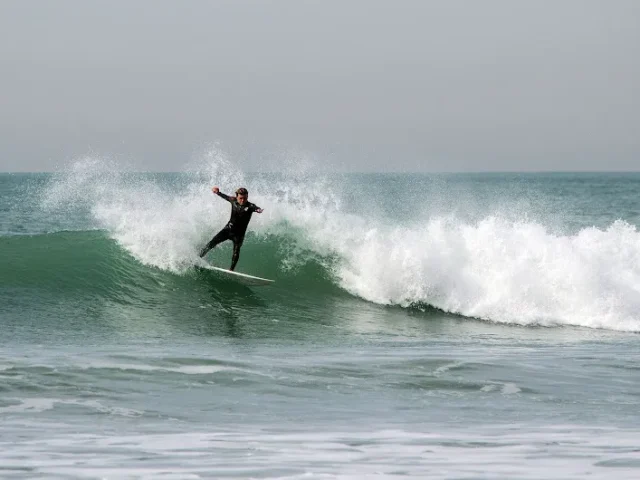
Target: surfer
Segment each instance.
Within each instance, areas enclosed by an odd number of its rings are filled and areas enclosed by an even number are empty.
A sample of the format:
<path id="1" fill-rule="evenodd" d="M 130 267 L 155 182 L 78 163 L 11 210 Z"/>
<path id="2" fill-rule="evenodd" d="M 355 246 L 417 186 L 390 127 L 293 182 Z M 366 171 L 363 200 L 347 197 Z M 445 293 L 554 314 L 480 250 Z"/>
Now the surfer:
<path id="1" fill-rule="evenodd" d="M 231 203 L 231 216 L 228 222 L 223 229 L 214 236 L 203 248 L 200 252 L 200 257 L 204 257 L 208 251 L 212 249 L 220 243 L 227 240 L 231 240 L 234 245 L 231 265 L 230 270 L 233 271 L 239 258 L 240 249 L 244 239 L 245 233 L 253 213 L 262 213 L 263 209 L 248 201 L 248 192 L 246 188 L 238 188 L 235 193 L 235 197 L 228 196 L 220 192 L 219 188 L 216 186 L 212 188 L 212 192 Z"/>

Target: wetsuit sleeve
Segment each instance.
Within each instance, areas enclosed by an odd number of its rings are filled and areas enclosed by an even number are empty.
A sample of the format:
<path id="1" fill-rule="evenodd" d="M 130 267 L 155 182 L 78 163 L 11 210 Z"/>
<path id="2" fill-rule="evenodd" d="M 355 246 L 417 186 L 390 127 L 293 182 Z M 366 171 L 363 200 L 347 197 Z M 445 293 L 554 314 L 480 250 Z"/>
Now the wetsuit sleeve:
<path id="1" fill-rule="evenodd" d="M 218 192 L 217 195 L 222 198 L 229 202 L 231 202 L 232 201 L 230 196 L 227 195 L 220 192 Z"/>
<path id="2" fill-rule="evenodd" d="M 261 209 L 259 208 L 261 207 L 256 206 L 258 205 L 252 204 L 252 212 L 254 212 Z"/>

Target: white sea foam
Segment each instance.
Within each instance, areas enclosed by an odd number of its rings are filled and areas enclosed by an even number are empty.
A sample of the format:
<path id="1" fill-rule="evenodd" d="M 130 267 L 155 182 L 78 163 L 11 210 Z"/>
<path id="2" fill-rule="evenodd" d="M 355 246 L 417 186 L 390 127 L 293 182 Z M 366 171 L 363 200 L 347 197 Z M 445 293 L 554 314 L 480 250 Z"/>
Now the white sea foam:
<path id="1" fill-rule="evenodd" d="M 55 399 L 41 398 L 28 398 L 24 399 L 8 399 L 15 403 L 4 407 L 0 407 L 0 413 L 20 413 L 24 412 L 39 413 L 53 408 L 56 401 Z"/>
<path id="2" fill-rule="evenodd" d="M 57 406 L 73 405 L 108 414 L 128 417 L 141 415 L 142 412 L 128 408 L 108 406 L 94 400 L 83 400 L 64 398 L 15 398 L 13 399 L 5 399 L 15 402 L 11 405 L 0 408 L 0 413 L 6 414 L 9 413 L 15 414 L 20 413 L 41 413 L 53 409 Z"/>
<path id="3" fill-rule="evenodd" d="M 226 371 L 240 371 L 241 369 L 235 367 L 220 365 L 184 365 L 172 367 L 141 364 L 118 363 L 102 362 L 94 362 L 84 366 L 85 369 L 116 369 L 126 371 L 151 372 L 171 372 L 189 375 L 206 375 Z"/>
<path id="4" fill-rule="evenodd" d="M 3 445 L 0 456 L 4 471 L 19 474 L 26 468 L 41 476 L 71 476 L 75 478 L 159 478 L 212 478 L 350 479 L 411 477 L 416 478 L 471 478 L 481 476 L 499 479 L 582 478 L 609 479 L 636 479 L 640 465 L 637 456 L 637 431 L 608 428 L 571 426 L 533 427 L 522 425 L 490 425 L 426 432 L 418 432 L 399 429 L 359 431 L 272 432 L 238 426 L 234 431 L 159 433 L 132 435 L 110 435 L 93 432 L 77 434 L 74 427 L 37 433 L 37 438 L 17 440 Z"/>
<path id="5" fill-rule="evenodd" d="M 447 311 L 499 322 L 548 325 L 575 325 L 633 331 L 640 331 L 640 234 L 634 226 L 618 221 L 605 230 L 593 228 L 584 229 L 572 236 L 558 236 L 547 231 L 543 225 L 532 223 L 512 223 L 490 216 L 472 225 L 439 218 L 428 219 L 424 226 L 406 227 L 378 227 L 362 232 L 352 232 L 354 237 L 334 246 L 345 260 L 336 267 L 336 274 L 342 286 L 354 294 L 377 303 L 407 305 L 419 303 L 429 304 Z"/>
<path id="6" fill-rule="evenodd" d="M 586 228 L 569 235 L 560 234 L 541 223 L 529 219 L 515 220 L 507 215 L 488 214 L 473 221 L 422 212 L 413 222 L 394 223 L 376 213 L 377 199 L 360 199 L 372 205 L 370 213 L 347 212 L 341 191 L 348 186 L 298 173 L 278 183 L 255 179 L 249 185 L 242 174 L 220 152 L 212 151 L 206 155 L 203 171 L 190 175 L 193 181 L 176 192 L 152 180 L 140 180 L 93 159 L 77 162 L 69 171 L 58 176 L 45 195 L 44 204 L 49 207 L 73 204 L 87 206 L 98 227 L 103 228 L 140 262 L 181 273 L 197 259 L 197 251 L 228 218 L 228 206 L 210 193 L 210 186 L 217 185 L 228 192 L 243 184 L 251 190 L 251 199 L 266 210 L 262 215 L 255 215 L 250 228 L 259 239 L 272 234 L 289 248 L 279 266 L 288 269 L 308 260 L 310 255 L 320 259 L 331 258 L 330 268 L 336 283 L 347 291 L 371 302 L 400 306 L 430 305 L 452 313 L 498 322 L 546 326 L 571 325 L 627 331 L 640 331 L 640 231 L 624 221 L 615 221 L 606 228 Z"/>

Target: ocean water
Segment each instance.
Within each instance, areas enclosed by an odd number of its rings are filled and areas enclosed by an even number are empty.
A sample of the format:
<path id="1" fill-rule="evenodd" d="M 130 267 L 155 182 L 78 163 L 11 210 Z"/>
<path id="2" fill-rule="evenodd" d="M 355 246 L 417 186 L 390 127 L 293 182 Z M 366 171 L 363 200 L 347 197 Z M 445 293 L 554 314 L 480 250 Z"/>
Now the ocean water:
<path id="1" fill-rule="evenodd" d="M 278 174 L 247 174 L 225 159 L 214 158 L 196 168 L 173 174 L 135 174 L 113 163 L 89 157 L 52 174 L 0 174 L 0 478 L 212 478 L 351 479 L 370 478 L 525 479 L 640 479 L 640 174 L 317 174 L 300 169 Z M 273 286 L 249 288 L 225 281 L 211 272 L 195 269 L 198 251 L 228 219 L 229 205 L 209 192 L 214 184 L 227 193 L 246 185 L 252 201 L 266 210 L 251 221 L 237 270 L 277 280 Z M 225 243 L 209 254 L 210 263 L 227 267 L 232 251 Z"/>

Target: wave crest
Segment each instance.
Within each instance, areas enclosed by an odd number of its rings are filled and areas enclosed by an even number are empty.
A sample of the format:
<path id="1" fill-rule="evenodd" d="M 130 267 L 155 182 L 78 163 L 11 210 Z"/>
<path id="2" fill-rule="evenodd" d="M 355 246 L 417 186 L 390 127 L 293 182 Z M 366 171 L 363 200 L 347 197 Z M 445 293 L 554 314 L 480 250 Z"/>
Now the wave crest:
<path id="1" fill-rule="evenodd" d="M 247 177 L 224 159 L 209 158 L 215 168 L 166 177 L 132 175 L 95 162 L 56 176 L 46 191 L 44 205 L 50 209 L 71 203 L 88 210 L 94 222 L 140 263 L 181 274 L 193 265 L 200 247 L 228 220 L 229 205 L 210 194 L 212 184 L 230 192 L 241 183 L 249 188 L 252 201 L 265 209 L 263 214 L 254 216 L 240 262 L 245 271 L 296 279 L 289 284 L 312 296 L 332 286 L 379 304 L 407 306 L 427 304 L 444 311 L 492 321 L 528 325 L 572 325 L 640 332 L 640 234 L 632 224 L 617 220 L 606 228 L 584 228 L 571 235 L 554 232 L 540 221 L 487 212 L 474 220 L 450 214 L 431 213 L 419 203 L 409 220 L 389 211 L 389 197 L 354 197 L 352 193 L 362 186 L 352 178 L 304 175 Z"/>

